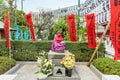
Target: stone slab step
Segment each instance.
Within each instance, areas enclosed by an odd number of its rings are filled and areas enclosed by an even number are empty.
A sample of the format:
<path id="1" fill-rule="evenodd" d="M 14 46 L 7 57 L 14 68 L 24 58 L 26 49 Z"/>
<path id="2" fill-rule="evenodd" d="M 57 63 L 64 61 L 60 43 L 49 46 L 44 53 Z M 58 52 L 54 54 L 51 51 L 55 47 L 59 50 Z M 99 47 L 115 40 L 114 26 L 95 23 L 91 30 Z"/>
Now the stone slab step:
<path id="1" fill-rule="evenodd" d="M 81 80 L 100 80 L 96 75 L 96 74 L 92 72 L 90 68 L 86 65 L 75 65 L 75 67 L 79 76 L 80 76 Z"/>
<path id="2" fill-rule="evenodd" d="M 70 77 L 66 76 L 62 77 L 64 76 L 60 77 L 57 77 L 51 76 L 46 79 L 43 80 L 81 80 L 77 72 L 76 73 L 76 69 L 73 69 L 72 72 L 72 76 Z M 41 79 L 36 79 L 39 80 Z"/>
<path id="3" fill-rule="evenodd" d="M 102 80 L 120 80 L 120 77 L 116 75 L 104 75 L 102 78 Z"/>
<path id="4" fill-rule="evenodd" d="M 0 75 L 0 80 L 14 80 L 14 78 L 18 75 Z"/>

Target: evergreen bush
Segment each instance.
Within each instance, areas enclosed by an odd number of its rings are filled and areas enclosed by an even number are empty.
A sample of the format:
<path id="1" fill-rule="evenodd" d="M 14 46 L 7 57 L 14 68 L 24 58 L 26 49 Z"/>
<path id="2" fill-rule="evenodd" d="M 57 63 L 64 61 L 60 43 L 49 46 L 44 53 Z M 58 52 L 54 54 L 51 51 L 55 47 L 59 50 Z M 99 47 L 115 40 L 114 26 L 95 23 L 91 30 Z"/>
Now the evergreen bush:
<path id="1" fill-rule="evenodd" d="M 7 57 L 4 57 L 0 56 L 0 74 L 3 74 L 4 73 L 14 66 L 15 66 L 16 62 L 15 60 Z"/>
<path id="2" fill-rule="evenodd" d="M 11 41 L 11 49 L 13 56 L 14 59 L 18 61 L 33 61 L 37 60 L 37 56 L 39 56 L 39 53 L 44 50 L 45 52 L 49 52 L 50 48 L 51 50 L 52 41 L 38 41 L 34 42 L 30 41 Z M 95 49 L 89 49 L 88 47 L 88 43 L 86 42 L 74 42 L 66 41 L 66 50 L 68 50 L 72 53 L 75 54 L 76 61 L 85 61 L 83 62 L 89 61 L 90 58 L 94 50 Z M 104 43 L 102 43 L 99 49 L 95 58 L 98 57 L 104 57 L 105 50 L 104 45 Z M 1 56 L 6 55 L 4 56 L 8 55 L 8 51 L 4 49 L 5 46 L 2 47 L 4 48 L 1 48 L 1 51 L 4 53 L 0 53 L 0 55 L 3 55 Z M 3 44 L 0 43 L 2 45 L 5 45 L 5 43 L 3 40 Z M 4 52 L 5 50 L 5 54 Z"/>
<path id="3" fill-rule="evenodd" d="M 106 58 L 99 58 L 94 60 L 93 61 L 93 65 L 100 71 L 104 74 L 115 75 L 119 75 L 120 77 L 120 62 L 116 61 L 112 60 L 114 59 Z"/>

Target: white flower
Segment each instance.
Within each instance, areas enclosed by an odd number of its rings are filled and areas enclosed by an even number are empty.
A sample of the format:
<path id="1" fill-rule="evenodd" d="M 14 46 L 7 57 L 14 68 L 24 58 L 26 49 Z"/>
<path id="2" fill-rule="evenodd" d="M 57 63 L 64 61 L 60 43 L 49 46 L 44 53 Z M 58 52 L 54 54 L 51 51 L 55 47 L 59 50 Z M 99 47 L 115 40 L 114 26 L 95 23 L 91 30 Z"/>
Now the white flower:
<path id="1" fill-rule="evenodd" d="M 40 63 L 42 62 L 42 59 L 38 57 L 37 62 Z"/>
<path id="2" fill-rule="evenodd" d="M 45 72 L 46 70 L 46 68 L 42 69 L 42 72 Z"/>
<path id="3" fill-rule="evenodd" d="M 53 70 L 53 66 L 54 66 L 52 62 L 52 60 L 48 59 L 47 60 L 46 54 L 43 50 L 40 54 L 40 55 L 37 60 L 39 69 L 39 73 L 40 72 L 44 74 L 48 74 L 48 75 L 52 74 Z"/>
<path id="4" fill-rule="evenodd" d="M 49 63 L 50 62 L 46 62 L 45 64 L 47 68 L 49 64 Z"/>
<path id="5" fill-rule="evenodd" d="M 47 60 L 47 59 L 45 59 L 44 61 L 46 64 Z"/>
<path id="6" fill-rule="evenodd" d="M 52 63 L 52 60 L 49 60 L 50 63 Z"/>

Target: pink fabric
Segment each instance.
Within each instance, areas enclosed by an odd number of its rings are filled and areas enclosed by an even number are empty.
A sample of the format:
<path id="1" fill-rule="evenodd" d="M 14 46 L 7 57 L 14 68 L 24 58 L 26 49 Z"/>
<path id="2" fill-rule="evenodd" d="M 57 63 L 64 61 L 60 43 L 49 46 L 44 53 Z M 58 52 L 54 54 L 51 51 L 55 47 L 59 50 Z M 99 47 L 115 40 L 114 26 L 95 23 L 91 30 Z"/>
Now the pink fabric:
<path id="1" fill-rule="evenodd" d="M 56 36 L 55 36 L 53 41 L 52 44 L 51 50 L 54 51 L 60 51 L 65 50 L 65 44 L 61 35 L 60 37 Z"/>

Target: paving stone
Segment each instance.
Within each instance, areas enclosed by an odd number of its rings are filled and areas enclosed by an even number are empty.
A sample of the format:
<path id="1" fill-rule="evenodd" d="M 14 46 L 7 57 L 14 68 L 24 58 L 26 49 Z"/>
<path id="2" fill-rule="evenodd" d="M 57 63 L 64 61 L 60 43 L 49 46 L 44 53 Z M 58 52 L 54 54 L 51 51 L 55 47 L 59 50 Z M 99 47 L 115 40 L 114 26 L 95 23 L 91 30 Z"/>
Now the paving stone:
<path id="1" fill-rule="evenodd" d="M 84 65 L 75 65 L 77 71 L 79 76 L 80 76 L 81 80 L 100 80 L 91 70 L 88 66 Z"/>
<path id="2" fill-rule="evenodd" d="M 120 80 L 120 77 L 116 75 L 104 75 L 103 77 L 102 75 L 102 80 Z"/>
<path id="3" fill-rule="evenodd" d="M 0 75 L 0 80 L 15 80 L 13 79 L 17 76 L 15 75 Z"/>
<path id="4" fill-rule="evenodd" d="M 36 80 L 37 79 L 37 75 L 34 73 L 38 71 L 38 69 L 37 64 L 25 64 L 21 66 L 20 69 L 19 69 L 13 74 L 17 74 L 16 78 L 13 80 Z"/>
<path id="5" fill-rule="evenodd" d="M 47 80 L 101 80 L 91 71 L 91 69 L 85 65 L 81 64 L 76 64 L 78 65 L 75 65 L 76 70 L 72 70 L 74 71 L 73 72 L 72 77 L 74 77 L 74 79 L 73 78 L 65 76 L 66 77 L 54 77 L 52 76 L 47 78 Z M 13 73 L 13 75 L 17 75 L 14 80 L 37 80 L 37 75 L 34 73 L 39 70 L 38 69 L 37 64 L 25 64 L 23 63 L 21 67 L 17 70 L 15 70 L 17 71 Z M 75 71 L 76 71 L 76 75 L 75 76 Z"/>

